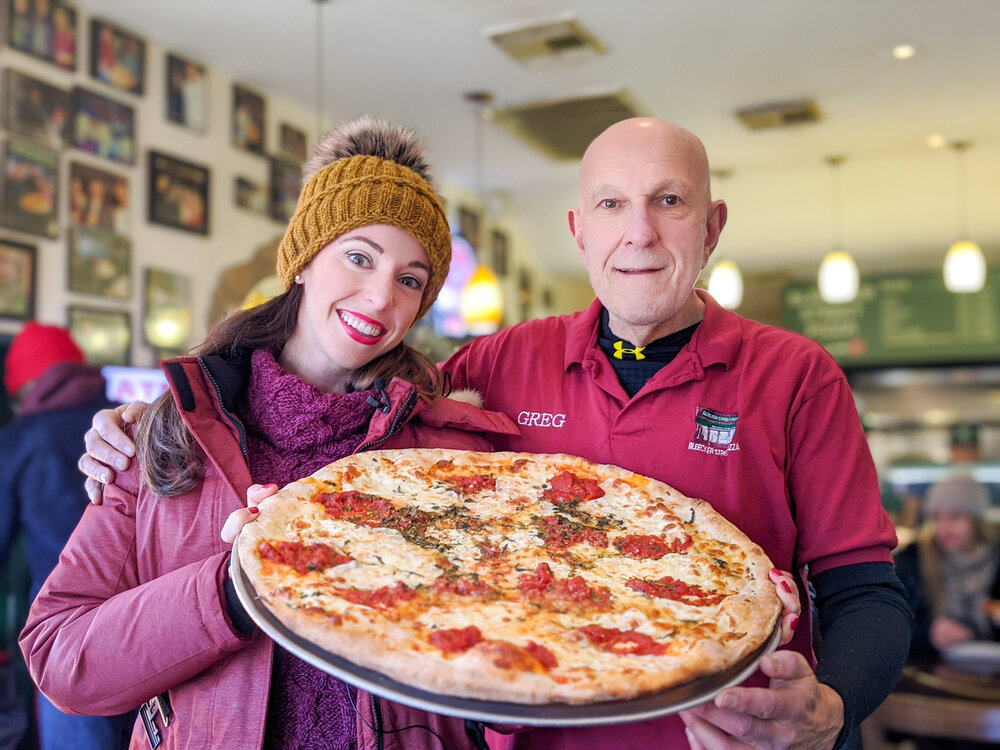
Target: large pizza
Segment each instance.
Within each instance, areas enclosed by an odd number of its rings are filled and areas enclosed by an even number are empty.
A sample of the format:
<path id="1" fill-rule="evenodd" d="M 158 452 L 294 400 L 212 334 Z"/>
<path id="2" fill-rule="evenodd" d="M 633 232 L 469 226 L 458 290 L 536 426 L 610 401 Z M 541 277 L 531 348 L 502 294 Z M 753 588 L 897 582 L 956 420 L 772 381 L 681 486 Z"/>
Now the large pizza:
<path id="1" fill-rule="evenodd" d="M 702 500 L 688 498 L 661 481 L 568 455 L 414 449 L 364 452 L 333 463 L 262 501 L 258 518 L 241 530 L 237 553 L 245 578 L 283 626 L 321 649 L 401 683 L 446 695 L 524 703 L 582 703 L 636 697 L 729 669 L 763 646 L 777 625 L 781 606 L 768 575 L 772 565 L 762 550 Z"/>

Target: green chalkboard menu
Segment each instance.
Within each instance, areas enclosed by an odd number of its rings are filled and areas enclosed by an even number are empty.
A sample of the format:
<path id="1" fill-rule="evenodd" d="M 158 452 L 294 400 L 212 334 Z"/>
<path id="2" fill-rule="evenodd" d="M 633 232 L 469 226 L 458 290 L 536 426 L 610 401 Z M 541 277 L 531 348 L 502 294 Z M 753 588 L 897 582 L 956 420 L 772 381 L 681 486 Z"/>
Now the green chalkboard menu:
<path id="1" fill-rule="evenodd" d="M 954 294 L 946 291 L 940 274 L 921 274 L 872 278 L 861 281 L 857 299 L 849 303 L 832 305 L 821 301 L 816 283 L 795 283 L 787 285 L 783 292 L 783 326 L 812 338 L 822 344 L 844 367 L 1000 361 L 1000 270 L 990 270 L 984 290 L 973 294 Z"/>

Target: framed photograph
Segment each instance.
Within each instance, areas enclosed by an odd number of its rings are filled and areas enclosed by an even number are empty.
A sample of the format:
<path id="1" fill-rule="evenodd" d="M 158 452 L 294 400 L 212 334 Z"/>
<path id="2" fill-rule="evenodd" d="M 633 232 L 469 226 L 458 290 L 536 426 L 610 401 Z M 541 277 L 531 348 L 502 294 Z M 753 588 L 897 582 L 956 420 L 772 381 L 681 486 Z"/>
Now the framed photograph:
<path id="1" fill-rule="evenodd" d="M 68 127 L 71 105 L 69 92 L 12 69 L 5 69 L 3 77 L 4 88 L 3 127 L 15 133 L 32 139 L 53 149 L 61 149 L 66 145 L 68 137 Z"/>
<path id="2" fill-rule="evenodd" d="M 272 157 L 270 161 L 270 192 L 269 213 L 272 218 L 286 223 L 294 213 L 301 188 L 301 169 L 300 165 Z"/>
<path id="3" fill-rule="evenodd" d="M 144 339 L 147 344 L 156 349 L 162 354 L 180 354 L 189 348 L 192 329 L 191 301 L 192 302 L 190 277 L 158 268 L 147 268 L 144 275 Z"/>
<path id="4" fill-rule="evenodd" d="M 506 233 L 495 229 L 491 233 L 491 252 L 492 268 L 500 278 L 508 275 L 509 262 L 508 241 Z"/>
<path id="5" fill-rule="evenodd" d="M 265 140 L 265 101 L 264 97 L 238 84 L 233 84 L 232 134 L 232 142 L 235 147 L 263 155 Z"/>
<path id="6" fill-rule="evenodd" d="M 305 132 L 283 122 L 280 126 L 280 139 L 279 156 L 288 160 L 303 163 L 307 157 L 307 142 Z"/>
<path id="7" fill-rule="evenodd" d="M 133 107 L 80 87 L 75 87 L 72 92 L 73 114 L 72 142 L 74 146 L 84 151 L 122 163 L 133 164 L 135 160 L 135 116 Z"/>
<path id="8" fill-rule="evenodd" d="M 236 176 L 234 182 L 234 201 L 236 206 L 267 217 L 269 210 L 269 193 L 267 187 L 241 176 Z"/>
<path id="9" fill-rule="evenodd" d="M 72 224 L 113 231 L 118 234 L 128 234 L 130 226 L 129 182 L 125 176 L 109 172 L 82 163 L 70 162 L 69 194 L 69 216 Z"/>
<path id="10" fill-rule="evenodd" d="M 28 320 L 35 317 L 36 279 L 36 263 L 37 249 L 33 246 L 0 239 L 0 317 L 21 320 Z"/>
<path id="11" fill-rule="evenodd" d="M 480 248 L 480 218 L 479 213 L 465 206 L 459 206 L 458 210 L 459 226 L 459 232 L 463 238 L 467 241 L 474 250 L 478 252 Z"/>
<path id="12" fill-rule="evenodd" d="M 96 365 L 129 365 L 132 335 L 130 313 L 126 311 L 70 305 L 67 309 L 67 324 L 73 338 L 84 352 L 89 363 Z"/>
<path id="13" fill-rule="evenodd" d="M 207 236 L 209 229 L 209 200 L 210 172 L 207 167 L 189 162 L 155 151 L 149 151 L 149 205 L 148 218 L 150 222 Z"/>
<path id="14" fill-rule="evenodd" d="M 206 66 L 174 54 L 168 53 L 166 59 L 166 113 L 169 121 L 202 133 L 206 132 L 208 124 L 209 88 Z"/>
<path id="15" fill-rule="evenodd" d="M 146 46 L 144 41 L 137 36 L 105 21 L 94 18 L 90 24 L 90 74 L 96 80 L 127 92 L 141 96 L 144 91 Z"/>
<path id="16" fill-rule="evenodd" d="M 56 65 L 71 72 L 76 69 L 77 26 L 77 13 L 73 7 L 58 0 L 4 0 L 7 13 L 7 41 L 10 47 Z"/>
<path id="17" fill-rule="evenodd" d="M 29 142 L 11 139 L 4 146 L 2 161 L 2 179 L 0 185 L 0 223 L 11 229 L 50 238 L 58 238 L 59 228 L 57 205 L 58 157 L 56 152 Z"/>
<path id="18" fill-rule="evenodd" d="M 131 244 L 128 238 L 106 230 L 80 226 L 71 229 L 68 262 L 68 287 L 70 291 L 95 295 L 117 300 L 128 300 L 132 298 Z"/>

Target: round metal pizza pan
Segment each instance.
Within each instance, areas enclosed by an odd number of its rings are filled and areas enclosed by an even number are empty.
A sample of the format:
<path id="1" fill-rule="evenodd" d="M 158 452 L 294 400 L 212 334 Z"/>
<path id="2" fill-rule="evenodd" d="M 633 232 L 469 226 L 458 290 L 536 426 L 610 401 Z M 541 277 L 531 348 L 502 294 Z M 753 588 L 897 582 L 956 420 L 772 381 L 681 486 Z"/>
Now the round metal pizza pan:
<path id="1" fill-rule="evenodd" d="M 776 649 L 780 636 L 780 624 L 762 647 L 728 670 L 650 695 L 634 699 L 575 705 L 556 703 L 536 705 L 474 699 L 432 693 L 394 680 L 376 671 L 361 667 L 298 636 L 283 625 L 261 600 L 244 575 L 234 546 L 231 561 L 231 576 L 239 599 L 255 623 L 280 646 L 306 662 L 354 686 L 398 703 L 440 714 L 486 722 L 542 726 L 589 726 L 650 720 L 685 710 L 710 700 L 725 688 L 738 685 L 756 671 L 758 663 L 764 655 Z"/>

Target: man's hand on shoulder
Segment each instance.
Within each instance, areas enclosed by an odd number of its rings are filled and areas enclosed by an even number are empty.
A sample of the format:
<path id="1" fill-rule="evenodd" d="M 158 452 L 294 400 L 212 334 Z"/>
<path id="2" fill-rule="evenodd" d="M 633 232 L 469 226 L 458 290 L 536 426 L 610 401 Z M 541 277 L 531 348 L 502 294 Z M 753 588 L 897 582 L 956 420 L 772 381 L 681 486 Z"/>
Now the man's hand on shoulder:
<path id="1" fill-rule="evenodd" d="M 92 421 L 92 427 L 84 434 L 86 453 L 78 460 L 78 467 L 82 473 L 86 475 L 85 486 L 91 502 L 99 505 L 103 499 L 103 485 L 113 482 L 115 477 L 113 469 L 124 470 L 128 468 L 130 459 L 135 453 L 135 446 L 125 433 L 125 425 L 135 423 L 149 405 L 141 402 L 135 402 L 113 409 L 105 409 L 96 413 Z"/>
<path id="2" fill-rule="evenodd" d="M 843 702 L 835 690 L 819 682 L 803 656 L 793 651 L 784 650 L 767 655 L 761 660 L 760 669 L 771 680 L 768 688 L 730 688 L 720 693 L 713 701 L 681 713 L 693 750 L 717 750 L 748 747 L 781 749 L 826 750 L 833 747 L 843 726 Z"/>

